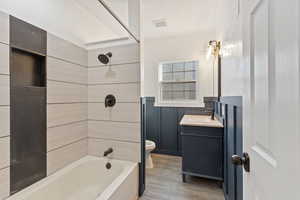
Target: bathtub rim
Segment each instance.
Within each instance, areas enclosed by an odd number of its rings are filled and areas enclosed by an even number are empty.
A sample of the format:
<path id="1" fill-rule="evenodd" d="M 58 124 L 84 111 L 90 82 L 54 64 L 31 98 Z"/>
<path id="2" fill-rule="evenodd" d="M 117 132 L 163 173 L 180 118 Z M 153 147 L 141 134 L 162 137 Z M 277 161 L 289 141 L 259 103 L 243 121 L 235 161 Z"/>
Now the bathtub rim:
<path id="1" fill-rule="evenodd" d="M 63 168 L 56 171 L 51 174 L 43 179 L 27 187 L 11 196 L 8 197 L 4 199 L 7 200 L 22 200 L 27 197 L 34 192 L 35 192 L 53 182 L 71 170 L 89 161 L 96 161 L 94 160 L 102 161 L 105 163 L 107 162 L 107 158 L 92 156 L 88 155 L 78 160 L 71 163 Z M 101 194 L 97 196 L 95 200 L 104 200 L 109 198 L 113 193 L 122 183 L 131 172 L 137 167 L 138 163 L 134 163 L 134 162 L 115 159 L 109 159 L 112 161 L 116 163 L 122 164 L 124 168 L 122 172 L 114 179 L 112 183 L 109 184 Z"/>
<path id="2" fill-rule="evenodd" d="M 138 164 L 133 162 L 127 161 L 113 160 L 116 162 L 123 162 L 121 163 L 125 164 L 125 168 L 121 174 L 110 184 L 107 187 L 95 200 L 106 200 L 110 199 L 110 197 L 114 194 L 113 192 L 117 190 L 125 180 L 134 170 L 138 165 Z M 106 159 L 103 158 L 101 159 L 106 161 Z"/>

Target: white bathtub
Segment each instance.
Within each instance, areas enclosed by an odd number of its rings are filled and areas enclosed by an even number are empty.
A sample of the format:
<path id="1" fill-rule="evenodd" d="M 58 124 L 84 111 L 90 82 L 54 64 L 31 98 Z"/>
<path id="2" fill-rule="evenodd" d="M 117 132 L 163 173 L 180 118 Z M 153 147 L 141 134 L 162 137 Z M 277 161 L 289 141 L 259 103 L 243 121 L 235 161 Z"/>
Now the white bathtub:
<path id="1" fill-rule="evenodd" d="M 36 183 L 14 195 L 7 199 L 10 200 L 136 200 L 138 197 L 138 169 L 137 164 L 129 162 L 116 160 L 110 160 L 112 167 L 109 171 L 105 166 L 107 159 L 88 156 L 68 166 L 48 177 Z"/>

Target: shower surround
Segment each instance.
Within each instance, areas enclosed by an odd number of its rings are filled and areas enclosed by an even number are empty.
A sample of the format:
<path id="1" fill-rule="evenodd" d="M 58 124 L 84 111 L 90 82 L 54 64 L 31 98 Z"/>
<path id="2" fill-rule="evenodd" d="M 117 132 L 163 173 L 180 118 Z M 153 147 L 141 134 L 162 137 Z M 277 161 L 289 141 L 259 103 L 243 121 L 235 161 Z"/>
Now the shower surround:
<path id="1" fill-rule="evenodd" d="M 47 150 L 47 176 L 88 155 L 102 156 L 104 151 L 111 146 L 114 150 L 113 157 L 117 159 L 139 162 L 141 157 L 140 152 L 140 109 L 139 105 L 140 87 L 140 77 L 139 46 L 135 44 L 88 51 L 69 42 L 48 33 L 47 38 Z M 0 92 L 1 96 L 0 103 L 0 200 L 10 196 L 10 96 L 9 57 L 9 15 L 0 12 Z M 105 66 L 100 64 L 97 57 L 101 53 L 112 52 L 111 65 Z M 107 94 L 113 94 L 116 98 L 116 105 L 112 108 L 105 108 L 104 99 Z"/>
<path id="2" fill-rule="evenodd" d="M 135 44 L 126 45 L 94 50 L 88 52 L 88 124 L 89 150 L 89 154 L 97 156 L 101 155 L 107 149 L 111 147 L 114 149 L 113 157 L 116 159 L 126 160 L 136 162 L 140 162 L 141 158 L 140 151 L 141 147 L 140 144 L 141 140 L 140 127 L 140 66 L 139 45 Z M 112 107 L 105 108 L 104 99 L 109 94 L 116 96 L 116 104 Z M 111 52 L 112 56 L 108 65 L 101 64 L 98 59 L 98 55 L 107 53 Z"/>

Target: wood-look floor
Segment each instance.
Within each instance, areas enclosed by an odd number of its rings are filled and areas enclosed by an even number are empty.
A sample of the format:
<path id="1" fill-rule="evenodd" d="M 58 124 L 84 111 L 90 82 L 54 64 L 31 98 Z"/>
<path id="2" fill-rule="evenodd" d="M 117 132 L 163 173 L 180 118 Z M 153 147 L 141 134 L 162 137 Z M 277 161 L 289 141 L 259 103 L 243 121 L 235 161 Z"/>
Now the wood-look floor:
<path id="1" fill-rule="evenodd" d="M 146 190 L 143 196 L 139 200 L 224 200 L 222 189 L 219 187 L 217 182 L 199 178 L 193 177 L 187 177 L 187 183 L 182 183 L 181 170 L 181 159 L 180 157 L 152 154 L 153 161 L 155 167 L 152 169 L 147 169 L 146 176 Z"/>

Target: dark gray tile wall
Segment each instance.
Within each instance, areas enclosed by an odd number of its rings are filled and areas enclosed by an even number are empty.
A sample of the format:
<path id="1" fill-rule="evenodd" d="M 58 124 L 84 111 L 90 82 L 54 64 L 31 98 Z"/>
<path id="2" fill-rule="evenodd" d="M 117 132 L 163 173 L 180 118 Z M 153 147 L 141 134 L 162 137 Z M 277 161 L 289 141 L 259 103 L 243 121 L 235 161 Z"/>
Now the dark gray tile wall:
<path id="1" fill-rule="evenodd" d="M 11 107 L 10 111 L 11 127 L 10 162 L 10 193 L 13 194 L 40 180 L 46 176 L 46 87 L 45 83 L 46 77 L 46 59 L 45 55 L 46 51 L 47 36 L 46 32 L 32 25 L 18 19 L 14 17 L 10 16 L 10 57 L 11 61 L 10 66 L 10 101 Z"/>

